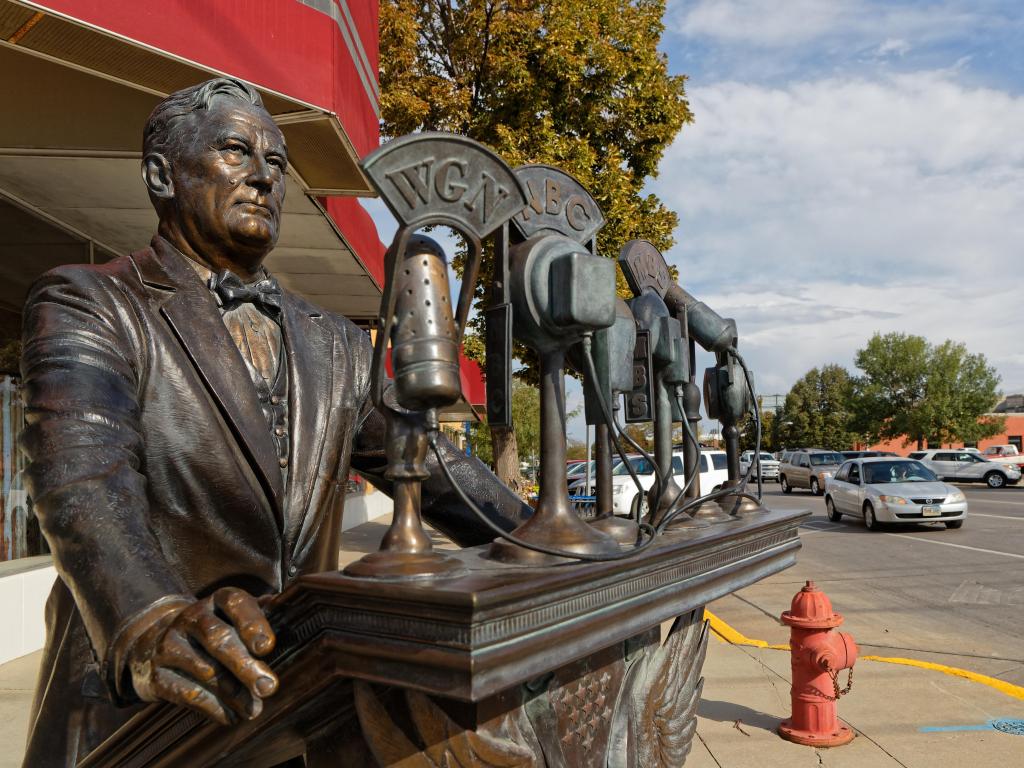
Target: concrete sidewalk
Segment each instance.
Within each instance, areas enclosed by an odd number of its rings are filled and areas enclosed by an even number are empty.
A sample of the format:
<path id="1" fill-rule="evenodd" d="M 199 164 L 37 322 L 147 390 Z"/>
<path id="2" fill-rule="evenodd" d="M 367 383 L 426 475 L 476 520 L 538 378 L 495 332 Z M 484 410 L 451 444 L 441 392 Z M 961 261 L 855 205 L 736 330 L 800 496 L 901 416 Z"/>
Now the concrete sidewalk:
<path id="1" fill-rule="evenodd" d="M 729 644 L 712 632 L 704 669 L 705 680 L 696 740 L 685 768 L 752 768 L 836 766 L 843 767 L 905 766 L 909 768 L 993 768 L 1024 764 L 1024 739 L 985 727 L 989 720 L 1024 717 L 1024 702 L 979 683 L 936 671 L 863 660 L 857 663 L 853 691 L 840 702 L 840 716 L 858 732 L 851 744 L 832 750 L 818 750 L 787 743 L 775 734 L 775 728 L 789 713 L 789 652 Z M 0 666 L 0 768 L 15 768 L 20 765 L 32 694 L 41 654 L 37 652 Z M 347 563 L 375 549 L 389 522 L 381 519 L 346 532 L 342 562 Z M 439 535 L 434 538 L 439 546 L 446 546 Z M 741 634 L 747 628 L 734 627 Z M 929 726 L 939 730 L 921 731 Z"/>
<path id="2" fill-rule="evenodd" d="M 698 735 L 686 768 L 772 768 L 776 766 L 852 766 L 863 768 L 878 766 L 906 766 L 910 768 L 993 768 L 1024 764 L 1024 737 L 1006 734 L 984 726 L 993 719 L 1024 718 L 1024 702 L 972 681 L 930 670 L 863 660 L 856 664 L 853 690 L 839 702 L 840 717 L 858 733 L 849 745 L 829 750 L 796 745 L 782 740 L 775 733 L 776 726 L 790 714 L 790 657 L 787 651 L 731 645 L 712 635 L 704 668 L 705 685 L 699 711 Z M 921 731 L 924 726 L 941 730 Z"/>

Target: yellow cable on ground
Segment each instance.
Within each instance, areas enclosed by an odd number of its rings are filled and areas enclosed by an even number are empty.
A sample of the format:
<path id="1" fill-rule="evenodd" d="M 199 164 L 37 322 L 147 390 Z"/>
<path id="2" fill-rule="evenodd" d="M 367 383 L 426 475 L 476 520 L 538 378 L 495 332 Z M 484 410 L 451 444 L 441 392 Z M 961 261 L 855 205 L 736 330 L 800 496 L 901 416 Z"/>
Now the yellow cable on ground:
<path id="1" fill-rule="evenodd" d="M 902 665 L 937 671 L 949 675 L 962 678 L 988 686 L 1006 695 L 1024 701 L 1024 688 L 993 677 L 950 666 L 906 658 L 867 655 L 859 657 L 863 660 Z M 754 647 L 775 650 L 789 650 L 789 644 L 770 644 L 765 641 L 747 637 L 705 608 L 705 618 L 709 623 L 712 630 L 720 639 L 733 645 Z"/>

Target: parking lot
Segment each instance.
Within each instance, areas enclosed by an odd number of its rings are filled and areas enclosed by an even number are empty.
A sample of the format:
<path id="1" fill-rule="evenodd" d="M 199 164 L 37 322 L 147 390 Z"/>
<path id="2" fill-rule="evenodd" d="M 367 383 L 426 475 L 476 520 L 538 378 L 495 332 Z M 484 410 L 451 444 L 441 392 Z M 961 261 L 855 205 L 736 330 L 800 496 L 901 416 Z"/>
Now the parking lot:
<path id="1" fill-rule="evenodd" d="M 843 629 L 852 633 L 864 654 L 906 657 L 971 671 L 1024 686 L 1024 522 L 1024 486 L 993 490 L 977 485 L 961 485 L 969 502 L 968 518 L 962 530 L 947 530 L 942 524 L 888 526 L 877 532 L 866 531 L 861 520 L 844 517 L 839 524 L 826 519 L 823 499 L 801 490 L 784 496 L 775 483 L 765 485 L 765 505 L 771 508 L 810 509 L 813 514 L 802 527 L 803 547 L 796 566 L 713 604 L 710 610 L 747 636 L 778 644 L 788 641 L 788 628 L 779 624 L 778 616 L 805 581 L 812 578 L 832 599 L 834 607 L 847 618 Z"/>

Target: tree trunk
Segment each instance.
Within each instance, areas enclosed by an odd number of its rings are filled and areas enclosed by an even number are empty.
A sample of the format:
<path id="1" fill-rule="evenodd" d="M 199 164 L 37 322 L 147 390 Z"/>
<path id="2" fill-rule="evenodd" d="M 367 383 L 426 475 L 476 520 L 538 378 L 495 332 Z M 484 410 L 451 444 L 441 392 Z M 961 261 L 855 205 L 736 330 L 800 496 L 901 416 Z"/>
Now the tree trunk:
<path id="1" fill-rule="evenodd" d="M 496 474 L 499 479 L 517 494 L 521 494 L 526 485 L 520 472 L 518 448 L 514 427 L 492 426 L 491 430 L 492 448 Z"/>

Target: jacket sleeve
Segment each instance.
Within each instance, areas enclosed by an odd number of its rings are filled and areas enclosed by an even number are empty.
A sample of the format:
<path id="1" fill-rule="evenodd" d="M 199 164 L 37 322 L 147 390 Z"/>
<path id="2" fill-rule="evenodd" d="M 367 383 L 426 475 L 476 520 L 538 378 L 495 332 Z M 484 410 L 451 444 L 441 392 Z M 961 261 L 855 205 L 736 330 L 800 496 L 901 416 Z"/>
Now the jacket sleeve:
<path id="1" fill-rule="evenodd" d="M 99 268 L 69 267 L 48 272 L 31 290 L 24 309 L 22 373 L 25 392 L 27 425 L 20 444 L 27 455 L 26 484 L 43 532 L 52 550 L 56 569 L 72 594 L 111 692 L 120 689 L 122 659 L 113 658 L 125 649 L 125 636 L 139 633 L 139 617 L 172 603 L 192 600 L 182 580 L 168 564 L 149 524 L 139 397 L 146 369 L 147 346 L 140 318 L 119 283 Z"/>
<path id="2" fill-rule="evenodd" d="M 512 531 L 532 515 L 532 509 L 507 487 L 478 458 L 467 456 L 442 435 L 438 441 L 440 451 L 455 480 L 488 518 L 506 531 Z M 374 407 L 369 396 L 369 370 L 372 353 L 368 337 L 361 333 L 363 338 L 356 342 L 350 340 L 357 362 L 357 379 L 362 406 L 354 439 L 351 464 L 353 470 L 363 475 L 386 495 L 392 495 L 392 484 L 383 476 L 387 467 L 384 452 L 386 421 L 384 415 Z M 432 450 L 428 450 L 426 464 L 430 476 L 422 485 L 422 516 L 433 526 L 461 546 L 476 546 L 493 540 L 497 535 L 463 504 L 445 477 Z"/>

